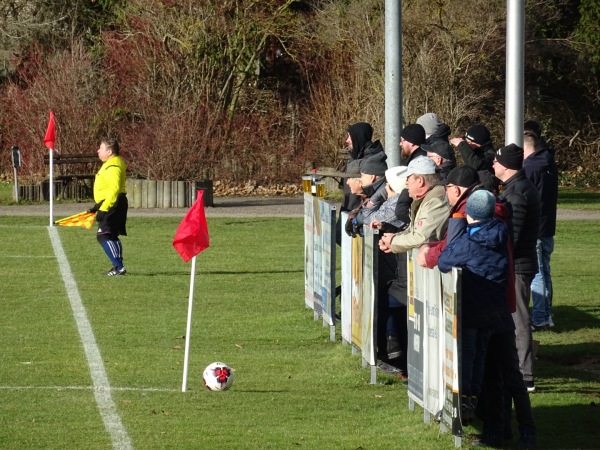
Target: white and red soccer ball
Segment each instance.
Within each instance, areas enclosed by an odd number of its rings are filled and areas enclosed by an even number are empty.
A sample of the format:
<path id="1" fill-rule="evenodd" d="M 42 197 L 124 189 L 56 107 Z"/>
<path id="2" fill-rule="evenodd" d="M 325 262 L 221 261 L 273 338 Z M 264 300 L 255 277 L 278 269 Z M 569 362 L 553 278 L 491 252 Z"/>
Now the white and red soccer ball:
<path id="1" fill-rule="evenodd" d="M 206 367 L 203 373 L 203 383 L 206 388 L 211 391 L 224 391 L 230 388 L 234 380 L 234 374 L 232 369 L 226 364 L 222 362 L 213 362 Z"/>

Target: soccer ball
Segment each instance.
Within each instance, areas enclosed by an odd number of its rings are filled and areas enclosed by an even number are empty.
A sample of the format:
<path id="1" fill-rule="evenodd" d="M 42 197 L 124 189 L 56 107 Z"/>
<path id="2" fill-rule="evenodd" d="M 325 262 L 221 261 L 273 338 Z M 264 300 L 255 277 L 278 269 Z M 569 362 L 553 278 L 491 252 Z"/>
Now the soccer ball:
<path id="1" fill-rule="evenodd" d="M 203 383 L 206 388 L 211 391 L 224 391 L 230 388 L 234 380 L 234 374 L 232 369 L 226 364 L 222 362 L 213 362 L 206 367 L 203 373 Z"/>

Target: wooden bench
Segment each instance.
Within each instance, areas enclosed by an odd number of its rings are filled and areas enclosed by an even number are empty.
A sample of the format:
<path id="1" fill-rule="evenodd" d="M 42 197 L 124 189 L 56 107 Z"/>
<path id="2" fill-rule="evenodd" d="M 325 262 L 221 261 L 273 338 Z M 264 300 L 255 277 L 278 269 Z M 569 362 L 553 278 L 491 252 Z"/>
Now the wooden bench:
<path id="1" fill-rule="evenodd" d="M 84 196 L 87 198 L 93 197 L 93 186 L 96 173 L 102 163 L 96 154 L 92 153 L 86 154 L 53 154 L 54 177 L 54 181 L 60 182 L 61 189 L 61 197 L 66 198 L 71 192 L 76 201 L 80 201 Z M 44 154 L 44 164 L 49 165 L 50 159 L 49 154 Z"/>

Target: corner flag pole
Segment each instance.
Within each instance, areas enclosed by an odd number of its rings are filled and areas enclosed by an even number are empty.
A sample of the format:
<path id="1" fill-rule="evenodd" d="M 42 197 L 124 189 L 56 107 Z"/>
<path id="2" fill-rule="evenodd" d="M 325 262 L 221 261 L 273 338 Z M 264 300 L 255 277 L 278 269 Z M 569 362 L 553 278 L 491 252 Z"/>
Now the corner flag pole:
<path id="1" fill-rule="evenodd" d="M 48 124 L 45 136 L 43 141 L 45 145 L 49 151 L 49 204 L 50 206 L 49 223 L 50 228 L 54 225 L 53 212 L 54 188 L 53 179 L 53 156 L 56 139 L 56 131 L 54 113 L 50 110 Z"/>
<path id="2" fill-rule="evenodd" d="M 49 214 L 49 225 L 51 228 L 54 224 L 53 213 L 54 185 L 53 180 L 53 157 L 54 149 L 49 147 L 49 206 L 50 209 Z"/>
<path id="3" fill-rule="evenodd" d="M 189 352 L 191 337 L 191 327 L 193 304 L 193 299 L 195 279 L 196 263 L 196 255 L 192 259 L 190 284 L 188 309 L 187 324 L 185 338 L 185 346 L 184 365 L 182 387 L 182 392 L 186 392 L 187 386 L 188 363 L 189 357 Z"/>

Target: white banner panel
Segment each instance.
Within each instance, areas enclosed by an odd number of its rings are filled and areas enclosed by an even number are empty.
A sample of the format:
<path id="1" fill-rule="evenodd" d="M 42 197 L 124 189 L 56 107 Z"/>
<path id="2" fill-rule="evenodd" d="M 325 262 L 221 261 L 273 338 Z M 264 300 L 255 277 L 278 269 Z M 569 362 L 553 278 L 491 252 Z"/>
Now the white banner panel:
<path id="1" fill-rule="evenodd" d="M 314 309 L 314 278 L 313 274 L 314 270 L 313 256 L 314 252 L 313 237 L 313 196 L 305 193 L 304 196 L 304 234 L 305 240 L 304 255 L 305 265 L 305 304 L 307 308 Z"/>
<path id="2" fill-rule="evenodd" d="M 323 274 L 321 279 L 322 283 L 321 295 L 322 301 L 323 324 L 331 326 L 335 325 L 335 301 L 336 279 L 336 238 L 335 234 L 336 218 L 336 206 L 323 200 L 318 201 L 320 211 L 322 235 L 322 266 Z"/>
<path id="3" fill-rule="evenodd" d="M 352 271 L 352 237 L 343 231 L 345 224 L 348 218 L 348 212 L 341 212 L 341 219 L 342 228 L 341 237 L 341 324 L 341 334 L 343 343 L 352 343 L 352 288 L 353 284 Z"/>
<path id="4" fill-rule="evenodd" d="M 319 200 L 317 197 L 313 197 L 313 273 L 313 308 L 315 312 L 315 318 L 322 316 L 322 305 L 323 267 L 323 246 L 323 223 L 321 215 L 321 209 L 319 206 Z"/>
<path id="5" fill-rule="evenodd" d="M 379 250 L 377 244 L 379 235 L 378 231 L 365 226 L 363 228 L 364 232 L 363 277 L 363 285 L 361 327 L 362 356 L 367 363 L 373 367 L 376 363 L 376 356 L 377 352 L 376 343 L 376 328 L 377 306 L 378 280 L 378 254 Z"/>

